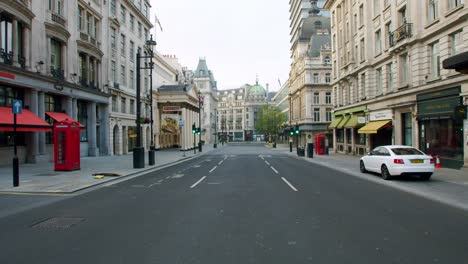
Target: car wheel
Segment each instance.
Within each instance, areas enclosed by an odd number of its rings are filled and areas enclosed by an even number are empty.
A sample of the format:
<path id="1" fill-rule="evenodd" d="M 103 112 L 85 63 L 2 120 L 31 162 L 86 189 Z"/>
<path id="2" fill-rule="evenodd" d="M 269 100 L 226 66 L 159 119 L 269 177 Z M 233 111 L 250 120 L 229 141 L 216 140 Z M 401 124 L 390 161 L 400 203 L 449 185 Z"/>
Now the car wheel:
<path id="1" fill-rule="evenodd" d="M 427 174 L 422 174 L 420 177 L 421 180 L 427 181 L 431 178 L 432 174 L 433 173 L 425 173 Z"/>
<path id="2" fill-rule="evenodd" d="M 360 164 L 360 169 L 361 173 L 366 173 L 367 171 L 365 167 L 365 165 L 363 161 L 361 159 Z"/>
<path id="3" fill-rule="evenodd" d="M 384 180 L 390 180 L 392 176 L 390 174 L 386 165 L 382 165 L 381 170 L 381 175 Z"/>

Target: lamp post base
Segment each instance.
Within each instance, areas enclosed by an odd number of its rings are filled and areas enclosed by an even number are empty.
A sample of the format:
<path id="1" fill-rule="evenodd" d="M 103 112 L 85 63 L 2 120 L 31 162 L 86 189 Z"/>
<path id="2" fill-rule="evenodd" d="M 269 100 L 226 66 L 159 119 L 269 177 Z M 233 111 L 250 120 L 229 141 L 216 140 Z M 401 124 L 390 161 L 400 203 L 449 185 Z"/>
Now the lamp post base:
<path id="1" fill-rule="evenodd" d="M 142 147 L 136 147 L 134 148 L 133 149 L 133 167 L 136 169 L 140 168 L 144 168 L 145 166 L 144 148 Z"/>
<path id="2" fill-rule="evenodd" d="M 148 152 L 148 157 L 149 161 L 148 162 L 150 166 L 155 165 L 155 152 L 154 148 L 150 148 L 150 150 Z"/>
<path id="3" fill-rule="evenodd" d="M 213 148 L 217 148 L 217 143 L 214 143 Z"/>

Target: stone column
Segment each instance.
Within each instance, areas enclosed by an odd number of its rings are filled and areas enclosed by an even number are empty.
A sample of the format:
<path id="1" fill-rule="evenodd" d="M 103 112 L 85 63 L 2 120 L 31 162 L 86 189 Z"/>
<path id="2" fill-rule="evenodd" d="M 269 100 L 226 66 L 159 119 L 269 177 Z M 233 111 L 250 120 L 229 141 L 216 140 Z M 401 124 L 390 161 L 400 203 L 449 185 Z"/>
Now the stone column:
<path id="1" fill-rule="evenodd" d="M 67 114 L 71 117 L 74 118 L 72 117 L 73 113 L 73 98 L 68 96 L 64 98 L 64 105 L 65 109 L 64 109 Z"/>
<path id="2" fill-rule="evenodd" d="M 70 115 L 73 119 L 79 121 L 77 120 L 78 118 L 78 111 L 77 100 L 76 98 L 72 98 L 72 106 L 71 106 L 72 108 L 71 115 Z M 85 125 L 87 124 L 82 124 Z"/>
<path id="3" fill-rule="evenodd" d="M 44 92 L 38 92 L 38 115 L 41 119 L 45 119 L 45 96 Z M 45 132 L 40 132 L 39 135 L 39 154 L 41 155 L 45 155 L 46 153 L 46 143 Z"/>
<path id="4" fill-rule="evenodd" d="M 26 68 L 29 70 L 32 70 L 32 64 L 31 59 L 32 61 L 31 52 L 31 30 L 28 28 L 24 28 L 23 32 L 24 40 L 23 39 L 24 45 L 24 52 L 23 56 L 25 57 Z"/>
<path id="5" fill-rule="evenodd" d="M 63 70 L 64 74 L 65 80 L 70 80 L 70 77 L 68 73 L 68 68 L 67 61 L 68 63 L 67 54 L 67 46 L 64 44 L 63 43 L 61 50 L 61 70 Z"/>
<path id="6" fill-rule="evenodd" d="M 13 61 L 14 65 L 18 66 L 18 55 L 19 49 L 18 44 L 19 46 L 18 39 L 18 21 L 15 19 L 13 19 L 12 28 L 12 38 L 13 56 Z"/>
<path id="7" fill-rule="evenodd" d="M 37 163 L 37 156 L 39 156 L 39 133 L 37 132 L 33 132 L 28 138 L 27 162 L 30 163 Z M 37 115 L 38 115 L 38 94 L 37 90 L 31 90 L 30 95 L 29 110 L 33 113 Z"/>
<path id="8" fill-rule="evenodd" d="M 94 102 L 88 102 L 87 105 L 87 113 L 88 119 L 87 123 L 88 137 L 88 156 L 93 157 L 98 156 L 97 142 L 96 133 L 96 103 Z"/>
<path id="9" fill-rule="evenodd" d="M 85 55 L 86 57 L 86 62 L 85 60 L 86 66 L 86 76 L 85 76 L 87 84 L 91 83 L 90 82 L 90 57 L 89 55 Z"/>
<path id="10" fill-rule="evenodd" d="M 101 135 L 99 145 L 100 152 L 104 155 L 110 155 L 110 133 L 113 133 L 113 127 L 112 129 L 110 128 L 109 111 L 109 105 L 107 104 L 101 104 L 99 108 L 101 112 L 100 117 L 101 115 Z"/>
<path id="11" fill-rule="evenodd" d="M 182 114 L 181 118 L 184 122 L 184 127 L 181 128 L 181 148 L 182 150 L 186 150 L 187 132 L 186 134 L 187 129 L 186 116 L 187 110 L 186 108 L 182 108 Z"/>
<path id="12" fill-rule="evenodd" d="M 355 152 L 355 136 L 354 138 L 355 130 L 357 128 L 351 128 L 351 136 L 352 141 L 351 143 L 352 149 L 352 153 L 353 155 L 357 154 Z"/>

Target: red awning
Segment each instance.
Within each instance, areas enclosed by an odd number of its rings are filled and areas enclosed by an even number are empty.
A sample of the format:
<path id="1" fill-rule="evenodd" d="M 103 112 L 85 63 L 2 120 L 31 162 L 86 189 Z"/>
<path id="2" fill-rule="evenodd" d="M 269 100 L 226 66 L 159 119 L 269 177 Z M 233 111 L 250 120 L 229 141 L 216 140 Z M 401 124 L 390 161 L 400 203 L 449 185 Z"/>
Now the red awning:
<path id="1" fill-rule="evenodd" d="M 22 113 L 17 115 L 17 132 L 51 132 L 52 126 L 34 114 L 30 111 L 22 108 Z M 11 107 L 0 107 L 0 131 L 13 131 L 13 115 Z"/>
<path id="2" fill-rule="evenodd" d="M 78 123 L 81 128 L 84 128 L 84 126 L 66 114 L 65 113 L 55 112 L 46 112 L 46 116 L 47 115 L 56 121 L 59 122 L 67 120 L 72 121 Z"/>

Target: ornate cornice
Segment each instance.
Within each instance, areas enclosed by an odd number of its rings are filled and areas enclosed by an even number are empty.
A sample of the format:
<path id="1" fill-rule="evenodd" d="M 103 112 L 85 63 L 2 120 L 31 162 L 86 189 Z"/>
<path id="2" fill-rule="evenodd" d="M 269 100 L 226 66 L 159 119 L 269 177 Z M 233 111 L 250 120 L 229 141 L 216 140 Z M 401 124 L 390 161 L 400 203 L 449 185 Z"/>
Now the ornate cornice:
<path id="1" fill-rule="evenodd" d="M 93 45 L 87 42 L 81 40 L 77 40 L 78 51 L 79 50 L 80 50 L 91 55 L 92 55 L 97 58 L 102 59 L 102 57 L 104 54 L 100 49 Z"/>

